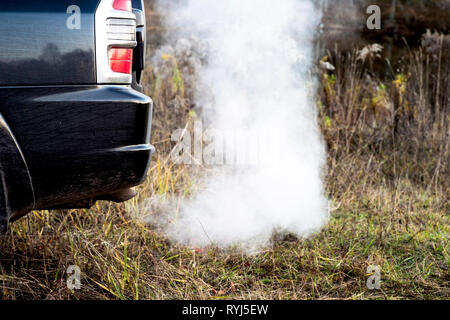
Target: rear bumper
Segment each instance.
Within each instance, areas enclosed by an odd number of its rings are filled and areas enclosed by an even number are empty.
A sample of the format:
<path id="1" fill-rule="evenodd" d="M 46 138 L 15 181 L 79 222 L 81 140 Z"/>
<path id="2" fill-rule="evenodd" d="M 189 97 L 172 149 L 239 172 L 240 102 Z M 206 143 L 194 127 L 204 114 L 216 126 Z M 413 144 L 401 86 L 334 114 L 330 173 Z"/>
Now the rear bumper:
<path id="1" fill-rule="evenodd" d="M 92 199 L 140 184 L 145 179 L 154 149 L 150 144 L 152 105 L 150 98 L 126 86 L 69 86 L 65 87 L 30 87 L 0 88 L 0 111 L 20 146 L 30 174 L 35 198 L 34 209 L 46 209 L 87 199 Z M 18 218 L 13 215 L 12 219 Z"/>

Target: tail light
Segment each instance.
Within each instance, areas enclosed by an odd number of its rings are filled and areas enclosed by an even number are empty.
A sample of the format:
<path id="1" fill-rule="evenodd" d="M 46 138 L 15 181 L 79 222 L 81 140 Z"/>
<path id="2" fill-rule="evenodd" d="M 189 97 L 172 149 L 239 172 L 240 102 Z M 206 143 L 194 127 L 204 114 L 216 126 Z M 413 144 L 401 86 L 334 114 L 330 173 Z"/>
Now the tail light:
<path id="1" fill-rule="evenodd" d="M 115 0 L 113 4 L 113 8 L 117 10 L 127 11 L 131 12 L 132 10 L 132 1 L 130 0 Z"/>
<path id="2" fill-rule="evenodd" d="M 96 50 L 97 83 L 102 84 L 108 83 L 115 84 L 132 84 L 133 49 L 137 46 L 136 35 L 136 17 L 132 12 L 132 7 L 131 0 L 101 0 L 95 16 Z"/>
<path id="3" fill-rule="evenodd" d="M 109 57 L 110 67 L 113 72 L 117 72 L 121 73 L 130 74 L 132 73 L 133 59 L 133 50 L 124 48 L 109 48 Z"/>

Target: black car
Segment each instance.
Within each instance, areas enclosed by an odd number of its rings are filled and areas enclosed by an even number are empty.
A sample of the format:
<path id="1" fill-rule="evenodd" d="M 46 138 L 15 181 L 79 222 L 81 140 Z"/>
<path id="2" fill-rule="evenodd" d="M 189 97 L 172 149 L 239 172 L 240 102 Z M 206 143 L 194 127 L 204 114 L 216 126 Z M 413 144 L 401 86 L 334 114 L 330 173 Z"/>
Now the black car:
<path id="1" fill-rule="evenodd" d="M 34 0 L 6 1 L 0 0 L 0 233 L 5 233 L 9 223 L 25 215 L 32 210 L 80 208 L 89 208 L 96 200 L 125 201 L 136 195 L 130 188 L 140 184 L 145 179 L 154 147 L 150 144 L 152 101 L 142 93 L 141 80 L 145 57 L 145 15 L 142 0 Z"/>

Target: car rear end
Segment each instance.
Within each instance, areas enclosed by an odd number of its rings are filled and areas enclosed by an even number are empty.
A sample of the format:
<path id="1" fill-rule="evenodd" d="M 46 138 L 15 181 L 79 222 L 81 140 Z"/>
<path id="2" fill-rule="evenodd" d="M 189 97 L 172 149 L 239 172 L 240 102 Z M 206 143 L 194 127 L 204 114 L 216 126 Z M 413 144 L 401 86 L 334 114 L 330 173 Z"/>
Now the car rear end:
<path id="1" fill-rule="evenodd" d="M 0 198 L 0 221 L 13 221 L 34 209 L 89 207 L 97 200 L 126 200 L 134 194 L 128 189 L 139 184 L 145 179 L 154 148 L 150 143 L 152 102 L 150 98 L 141 93 L 140 79 L 144 68 L 145 46 L 145 16 L 142 1 L 118 0 L 78 0 L 38 1 L 25 0 L 0 4 L 0 121 L 0 149 L 14 150 L 0 157 L 3 190 L 10 200 L 3 211 Z M 1 139 L 2 126 L 9 138 Z M 21 171 L 22 175 L 13 174 L 13 169 Z"/>

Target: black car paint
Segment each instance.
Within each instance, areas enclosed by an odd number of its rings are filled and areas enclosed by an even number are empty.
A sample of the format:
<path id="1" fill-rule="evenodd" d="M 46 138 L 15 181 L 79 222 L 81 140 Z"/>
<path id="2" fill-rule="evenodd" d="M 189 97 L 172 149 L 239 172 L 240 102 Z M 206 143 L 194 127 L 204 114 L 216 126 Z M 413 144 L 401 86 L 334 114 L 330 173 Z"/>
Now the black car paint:
<path id="1" fill-rule="evenodd" d="M 54 0 L 36 1 L 24 0 L 20 2 L 0 2 L 0 234 L 5 231 L 8 223 L 17 219 L 34 209 L 65 208 L 74 208 L 83 203 L 87 206 L 107 195 L 140 184 L 145 178 L 154 148 L 150 144 L 150 130 L 152 110 L 152 100 L 134 89 L 142 88 L 134 81 L 133 86 L 115 85 L 97 85 L 95 77 L 94 14 L 99 1 L 85 0 Z M 75 4 L 82 8 L 81 30 L 66 29 L 67 7 Z M 140 10 L 140 0 L 134 0 L 133 5 Z"/>
<path id="2" fill-rule="evenodd" d="M 12 132 L 4 119 L 0 113 L 0 234 L 5 233 L 10 217 L 14 214 L 20 215 L 26 213 L 34 207 L 35 203 L 34 193 L 28 168 L 26 162 L 19 146 Z"/>
<path id="3" fill-rule="evenodd" d="M 61 85 L 96 84 L 95 67 L 95 34 L 94 29 L 95 13 L 99 0 L 49 0 L 45 1 L 21 0 L 20 2 L 12 1 L 0 1 L 0 85 Z M 66 24 L 69 16 L 66 9 L 72 5 L 79 6 L 81 14 L 80 29 L 69 29 Z"/>

